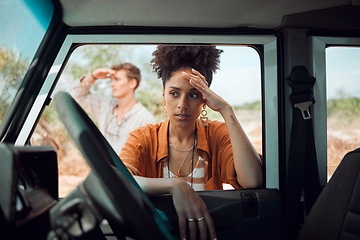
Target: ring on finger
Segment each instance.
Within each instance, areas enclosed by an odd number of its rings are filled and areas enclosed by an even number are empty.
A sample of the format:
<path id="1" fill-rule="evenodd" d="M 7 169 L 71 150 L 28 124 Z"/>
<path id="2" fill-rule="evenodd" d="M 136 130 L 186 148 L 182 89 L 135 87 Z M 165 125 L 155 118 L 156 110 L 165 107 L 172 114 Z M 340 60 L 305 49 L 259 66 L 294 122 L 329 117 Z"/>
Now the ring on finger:
<path id="1" fill-rule="evenodd" d="M 198 221 L 198 222 L 204 220 L 204 217 L 202 217 L 195 220 Z"/>
<path id="2" fill-rule="evenodd" d="M 196 220 L 192 218 L 190 218 L 186 220 L 189 222 L 194 222 Z"/>

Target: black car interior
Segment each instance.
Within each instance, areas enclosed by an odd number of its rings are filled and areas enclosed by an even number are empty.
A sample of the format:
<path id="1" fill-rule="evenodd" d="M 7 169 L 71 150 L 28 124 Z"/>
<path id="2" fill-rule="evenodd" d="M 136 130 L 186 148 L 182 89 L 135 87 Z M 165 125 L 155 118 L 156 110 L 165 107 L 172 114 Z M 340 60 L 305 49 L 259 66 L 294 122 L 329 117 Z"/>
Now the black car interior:
<path id="1" fill-rule="evenodd" d="M 346 154 L 330 180 L 325 187 L 309 213 L 299 235 L 299 240 L 312 239 L 327 239 L 331 240 L 336 239 L 360 239 L 360 210 L 359 206 L 360 198 L 360 147 Z"/>
<path id="2" fill-rule="evenodd" d="M 10 239 L 9 237 L 16 239 L 24 239 L 29 233 L 36 232 L 39 236 L 46 237 L 49 226 L 49 210 L 58 202 L 58 175 L 57 154 L 54 148 L 49 146 L 45 146 L 29 147 L 31 146 L 16 147 L 11 144 L 2 143 L 0 146 L 0 155 L 2 159 L 0 169 L 0 186 L 1 191 L 0 198 L 0 203 L 1 209 L 0 213 L 1 227 L 0 235 L 1 239 Z"/>

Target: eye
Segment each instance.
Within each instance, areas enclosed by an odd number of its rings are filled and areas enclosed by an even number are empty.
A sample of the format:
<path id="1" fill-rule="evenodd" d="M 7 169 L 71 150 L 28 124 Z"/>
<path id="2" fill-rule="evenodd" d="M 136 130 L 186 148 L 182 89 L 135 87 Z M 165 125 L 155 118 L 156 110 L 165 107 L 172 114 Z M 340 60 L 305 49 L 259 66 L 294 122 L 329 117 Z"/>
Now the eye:
<path id="1" fill-rule="evenodd" d="M 169 94 L 174 97 L 177 97 L 179 94 L 177 92 L 173 91 L 172 90 Z"/>
<path id="2" fill-rule="evenodd" d="M 199 93 L 190 93 L 189 96 L 191 98 L 197 98 L 201 96 L 201 94 Z"/>

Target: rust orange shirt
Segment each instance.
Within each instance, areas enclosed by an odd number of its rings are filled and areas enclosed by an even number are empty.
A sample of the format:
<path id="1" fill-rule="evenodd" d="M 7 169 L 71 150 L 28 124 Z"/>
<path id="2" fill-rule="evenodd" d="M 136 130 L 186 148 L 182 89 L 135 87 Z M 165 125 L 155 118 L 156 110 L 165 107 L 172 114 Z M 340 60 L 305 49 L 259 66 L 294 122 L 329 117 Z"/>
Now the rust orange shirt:
<path id="1" fill-rule="evenodd" d="M 138 128 L 129 134 L 129 136 L 119 156 L 131 173 L 138 176 L 154 178 L 163 178 L 163 167 L 168 157 L 168 134 L 169 118 L 165 122 L 150 124 Z M 222 189 L 222 183 L 230 184 L 236 189 L 241 188 L 236 179 L 236 174 L 233 161 L 233 157 L 231 143 L 225 123 L 217 121 L 209 121 L 208 126 L 200 126 L 199 120 L 196 120 L 197 138 L 198 136 L 196 152 L 205 160 L 205 190 L 218 190 Z"/>

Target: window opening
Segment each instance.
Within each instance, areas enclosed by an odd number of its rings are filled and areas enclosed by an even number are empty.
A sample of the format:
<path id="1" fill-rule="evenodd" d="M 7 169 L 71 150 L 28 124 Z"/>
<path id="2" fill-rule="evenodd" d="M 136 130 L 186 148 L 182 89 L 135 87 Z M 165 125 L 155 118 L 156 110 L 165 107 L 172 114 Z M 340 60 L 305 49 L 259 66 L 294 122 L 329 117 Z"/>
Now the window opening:
<path id="1" fill-rule="evenodd" d="M 327 171 L 328 181 L 346 153 L 360 146 L 360 86 L 359 82 L 360 76 L 360 72 L 359 68 L 360 62 L 360 47 L 330 47 L 326 49 L 327 106 Z"/>
<path id="2" fill-rule="evenodd" d="M 232 104 L 239 120 L 248 136 L 258 152 L 262 154 L 262 131 L 261 108 L 261 88 L 260 59 L 256 50 L 246 46 L 218 46 L 223 52 L 220 59 L 220 68 L 214 76 L 211 89 Z M 139 67 L 143 76 L 139 87 L 136 91 L 136 97 L 155 117 L 157 121 L 163 121 L 166 117 L 163 112 L 162 99 L 162 83 L 152 71 L 150 64 L 151 56 L 157 45 L 86 45 L 76 49 L 72 54 L 57 84 L 55 91 L 69 91 L 78 84 L 81 76 L 99 67 L 109 67 L 114 64 L 129 62 Z M 80 153 L 69 138 L 57 115 L 55 108 L 52 103 L 45 110 L 31 139 L 32 145 L 52 145 L 57 149 L 59 157 L 59 196 L 64 197 L 72 191 L 79 183 L 85 179 L 90 170 Z M 106 80 L 97 80 L 91 89 L 93 93 L 110 97 L 113 91 L 109 85 L 110 81 Z M 222 120 L 221 116 L 207 108 L 209 120 Z M 224 190 L 230 187 L 225 185 Z"/>

